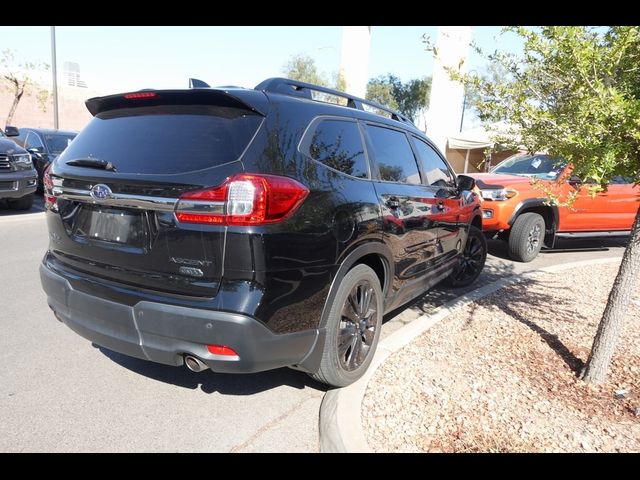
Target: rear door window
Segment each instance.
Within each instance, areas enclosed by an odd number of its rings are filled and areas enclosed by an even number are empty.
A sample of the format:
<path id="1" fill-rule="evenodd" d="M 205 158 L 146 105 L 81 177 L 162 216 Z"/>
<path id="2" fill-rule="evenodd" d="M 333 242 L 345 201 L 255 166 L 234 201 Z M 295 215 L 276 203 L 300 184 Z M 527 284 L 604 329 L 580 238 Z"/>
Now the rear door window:
<path id="1" fill-rule="evenodd" d="M 97 115 L 81 132 L 62 154 L 61 161 L 68 161 L 90 157 L 111 162 L 119 173 L 164 174 L 174 174 L 200 170 L 237 160 L 248 145 L 258 128 L 263 117 L 242 109 L 202 105 L 171 105 L 165 106 L 142 107 L 107 111 Z"/>
<path id="2" fill-rule="evenodd" d="M 367 125 L 366 127 L 373 149 L 373 153 L 379 169 L 380 179 L 386 181 L 413 184 L 420 184 L 421 180 L 417 163 L 414 155 L 406 136 L 403 132 L 388 128 L 371 125 Z"/>

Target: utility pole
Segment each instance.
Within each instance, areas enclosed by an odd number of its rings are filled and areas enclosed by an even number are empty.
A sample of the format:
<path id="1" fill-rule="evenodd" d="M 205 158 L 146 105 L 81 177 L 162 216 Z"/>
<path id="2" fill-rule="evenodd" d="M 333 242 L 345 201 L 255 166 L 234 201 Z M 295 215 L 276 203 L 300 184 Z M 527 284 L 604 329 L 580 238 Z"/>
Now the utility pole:
<path id="1" fill-rule="evenodd" d="M 54 129 L 59 129 L 58 104 L 57 74 L 56 49 L 55 30 L 55 26 L 51 26 L 51 50 L 52 62 L 53 90 L 53 100 L 54 122 Z"/>

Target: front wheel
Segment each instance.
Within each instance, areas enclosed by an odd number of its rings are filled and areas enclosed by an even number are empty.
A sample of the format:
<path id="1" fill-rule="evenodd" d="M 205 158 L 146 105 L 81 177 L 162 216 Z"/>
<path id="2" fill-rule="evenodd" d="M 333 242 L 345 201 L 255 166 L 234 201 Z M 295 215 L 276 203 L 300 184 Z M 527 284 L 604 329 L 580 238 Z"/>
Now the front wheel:
<path id="1" fill-rule="evenodd" d="M 467 239 L 460 263 L 450 276 L 445 279 L 444 283 L 449 286 L 455 288 L 468 286 L 474 282 L 480 274 L 485 264 L 487 253 L 487 244 L 486 239 L 482 231 L 478 228 L 474 226 L 470 226 Z"/>
<path id="2" fill-rule="evenodd" d="M 514 223 L 511 229 L 511 233 L 508 241 L 510 257 L 515 260 L 523 262 L 529 262 L 533 260 L 541 250 L 545 234 L 545 222 L 542 216 L 533 212 L 528 212 L 519 216 Z"/>
<path id="3" fill-rule="evenodd" d="M 371 362 L 377 346 L 383 318 L 383 295 L 379 280 L 375 272 L 368 265 L 359 264 L 350 270 L 341 281 L 338 290 L 331 305 L 326 328 L 326 337 L 320 367 L 317 373 L 311 375 L 315 380 L 337 387 L 344 387 L 356 381 L 365 373 Z"/>

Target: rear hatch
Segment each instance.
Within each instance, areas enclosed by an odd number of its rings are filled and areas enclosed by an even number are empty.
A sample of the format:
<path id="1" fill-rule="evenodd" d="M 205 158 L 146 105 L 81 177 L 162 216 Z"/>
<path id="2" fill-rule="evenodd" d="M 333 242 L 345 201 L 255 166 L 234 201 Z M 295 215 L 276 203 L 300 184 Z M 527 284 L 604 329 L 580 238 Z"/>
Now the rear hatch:
<path id="1" fill-rule="evenodd" d="M 95 116 L 52 166 L 47 184 L 51 254 L 60 262 L 76 270 L 102 278 L 146 289 L 193 296 L 213 297 L 216 293 L 223 273 L 226 227 L 180 223 L 174 214 L 178 198 L 186 192 L 222 184 L 226 178 L 243 170 L 241 158 L 262 123 L 265 102 L 263 93 L 249 91 L 240 98 L 225 91 L 211 89 L 186 91 L 148 91 L 90 99 L 86 105 Z"/>

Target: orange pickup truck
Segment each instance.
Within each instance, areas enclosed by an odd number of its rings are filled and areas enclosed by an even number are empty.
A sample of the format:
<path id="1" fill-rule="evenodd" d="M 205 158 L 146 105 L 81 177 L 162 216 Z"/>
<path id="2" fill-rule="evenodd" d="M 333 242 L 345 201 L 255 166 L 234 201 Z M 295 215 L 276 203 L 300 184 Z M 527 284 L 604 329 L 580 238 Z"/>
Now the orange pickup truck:
<path id="1" fill-rule="evenodd" d="M 473 175 L 482 200 L 483 228 L 487 236 L 500 238 L 508 242 L 510 255 L 514 260 L 529 262 L 535 258 L 544 244 L 547 248 L 553 248 L 556 237 L 576 237 L 616 236 L 629 235 L 637 210 L 640 206 L 640 186 L 634 184 L 632 180 L 618 176 L 613 178 L 606 191 L 598 193 L 593 198 L 589 193 L 589 185 L 580 183 L 572 178 L 565 182 L 556 181 L 568 175 L 566 163 L 542 154 L 534 155 L 518 154 L 504 160 L 489 173 Z M 532 184 L 532 179 L 538 179 L 563 200 L 572 192 L 578 192 L 572 207 L 548 205 L 544 191 Z"/>

